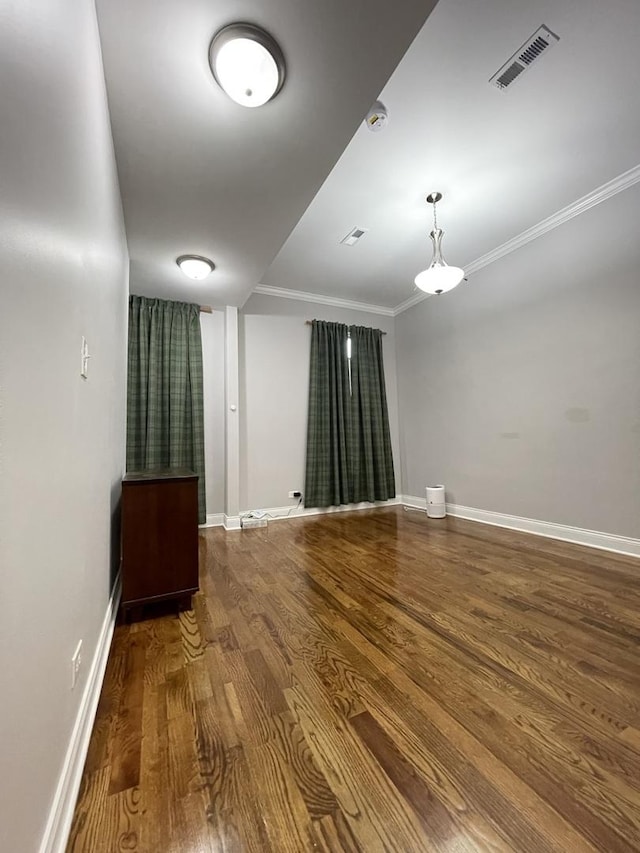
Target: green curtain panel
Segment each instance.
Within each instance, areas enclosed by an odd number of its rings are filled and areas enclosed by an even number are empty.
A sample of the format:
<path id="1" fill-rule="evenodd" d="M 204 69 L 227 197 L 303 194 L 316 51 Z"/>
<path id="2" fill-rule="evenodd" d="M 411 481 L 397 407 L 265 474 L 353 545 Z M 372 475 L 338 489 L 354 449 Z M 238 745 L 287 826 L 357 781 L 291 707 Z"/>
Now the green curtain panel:
<path id="1" fill-rule="evenodd" d="M 384 377 L 381 330 L 314 320 L 312 324 L 305 494 L 305 507 L 323 507 L 365 501 L 385 500 L 395 496 L 395 482 Z M 351 336 L 351 365 L 347 356 L 347 338 Z"/>
<path id="2" fill-rule="evenodd" d="M 313 320 L 312 325 L 306 468 L 304 501 L 306 507 L 320 507 L 350 503 L 350 486 L 348 452 L 348 436 L 350 416 L 349 370 L 346 347 L 348 329 L 346 325 Z"/>
<path id="3" fill-rule="evenodd" d="M 198 474 L 199 522 L 204 524 L 206 517 L 204 455 L 204 420 L 202 352 L 199 305 L 134 296 L 130 296 L 129 312 L 126 467 L 128 471 L 162 467 L 186 467 Z"/>
<path id="4" fill-rule="evenodd" d="M 352 502 L 387 500 L 395 497 L 395 480 L 385 385 L 382 344 L 382 334 L 380 330 L 359 326 L 350 326 L 352 391 L 351 400 L 351 421 L 349 452 L 351 470 Z"/>

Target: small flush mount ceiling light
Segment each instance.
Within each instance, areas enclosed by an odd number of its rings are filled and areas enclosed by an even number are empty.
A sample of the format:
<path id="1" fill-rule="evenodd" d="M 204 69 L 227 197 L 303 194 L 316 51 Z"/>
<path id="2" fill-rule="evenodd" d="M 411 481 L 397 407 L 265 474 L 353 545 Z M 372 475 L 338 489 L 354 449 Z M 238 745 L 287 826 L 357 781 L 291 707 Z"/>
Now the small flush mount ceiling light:
<path id="1" fill-rule="evenodd" d="M 215 267 L 212 261 L 204 257 L 195 255 L 184 255 L 177 258 L 176 263 L 184 274 L 189 278 L 195 280 L 200 280 L 205 278 L 212 272 Z"/>
<path id="2" fill-rule="evenodd" d="M 280 90 L 285 80 L 285 63 L 283 54 L 277 42 L 267 32 L 256 26 L 244 23 L 235 23 L 225 27 L 216 34 L 211 42 L 209 54 L 211 70 L 215 79 L 228 96 L 237 103 L 246 107 L 257 107 L 269 102 Z"/>
<path id="3" fill-rule="evenodd" d="M 427 196 L 426 201 L 433 205 L 434 227 L 430 234 L 433 244 L 433 258 L 428 268 L 418 274 L 415 279 L 416 286 L 429 294 L 438 295 L 448 291 L 457 286 L 464 279 L 464 269 L 450 266 L 446 263 L 442 254 L 441 243 L 444 232 L 437 227 L 436 205 L 442 198 L 442 193 L 434 192 Z"/>

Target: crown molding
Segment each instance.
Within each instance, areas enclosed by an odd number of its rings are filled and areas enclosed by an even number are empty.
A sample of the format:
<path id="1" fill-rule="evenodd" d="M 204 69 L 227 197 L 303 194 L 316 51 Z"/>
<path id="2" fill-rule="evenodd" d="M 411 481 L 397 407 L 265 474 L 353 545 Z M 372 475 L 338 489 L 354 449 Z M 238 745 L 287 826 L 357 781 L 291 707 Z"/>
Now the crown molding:
<path id="1" fill-rule="evenodd" d="M 640 182 L 640 163 L 546 218 L 468 264 L 464 267 L 466 276 L 474 274 L 483 268 L 517 250 L 608 199 Z M 260 294 L 366 312 L 384 316 L 395 317 L 428 298 L 429 294 L 419 291 L 393 308 L 365 303 L 337 297 L 264 285 L 259 285 L 251 292 Z"/>
<path id="2" fill-rule="evenodd" d="M 640 164 L 639 164 L 551 215 L 463 267 L 466 276 L 470 275 L 511 253 L 621 192 L 640 182 Z M 396 316 L 427 298 L 428 294 L 420 292 L 401 303 L 393 309 L 393 316 Z"/>
<path id="3" fill-rule="evenodd" d="M 293 290 L 265 285 L 257 285 L 251 294 L 259 294 L 313 303 L 366 312 L 391 317 L 395 316 L 393 308 L 360 302 L 337 297 L 331 297 L 315 293 Z"/>
<path id="4" fill-rule="evenodd" d="M 426 299 L 431 295 L 421 291 L 419 291 L 398 305 L 393 310 L 393 315 L 394 317 Z"/>
<path id="5" fill-rule="evenodd" d="M 506 242 L 472 262 L 465 269 L 465 274 L 472 274 L 495 261 L 533 241 L 570 220 L 634 185 L 640 181 L 640 165 L 638 165 L 563 208 Z"/>

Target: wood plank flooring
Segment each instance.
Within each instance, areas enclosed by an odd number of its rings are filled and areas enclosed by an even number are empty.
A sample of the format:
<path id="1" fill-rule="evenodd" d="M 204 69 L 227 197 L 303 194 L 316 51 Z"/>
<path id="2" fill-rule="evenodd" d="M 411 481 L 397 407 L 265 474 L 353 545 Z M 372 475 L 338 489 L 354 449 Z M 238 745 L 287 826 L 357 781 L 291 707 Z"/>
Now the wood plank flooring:
<path id="1" fill-rule="evenodd" d="M 629 853 L 640 848 L 640 561 L 460 520 L 432 520 L 399 507 L 270 523 L 268 528 L 228 533 L 216 528 L 201 535 L 201 590 L 192 610 L 116 629 L 68 848 L 72 853 L 111 851 L 250 853 L 320 851 L 452 851 L 583 852 Z"/>

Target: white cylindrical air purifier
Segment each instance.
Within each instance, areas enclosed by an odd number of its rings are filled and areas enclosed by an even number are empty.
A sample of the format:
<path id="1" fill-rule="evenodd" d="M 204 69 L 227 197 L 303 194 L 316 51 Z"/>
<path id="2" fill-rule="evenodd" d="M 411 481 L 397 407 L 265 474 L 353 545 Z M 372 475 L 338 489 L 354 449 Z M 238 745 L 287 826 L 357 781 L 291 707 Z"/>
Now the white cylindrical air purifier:
<path id="1" fill-rule="evenodd" d="M 442 518 L 446 517 L 445 489 L 444 485 L 426 486 L 426 506 L 428 518 Z"/>

